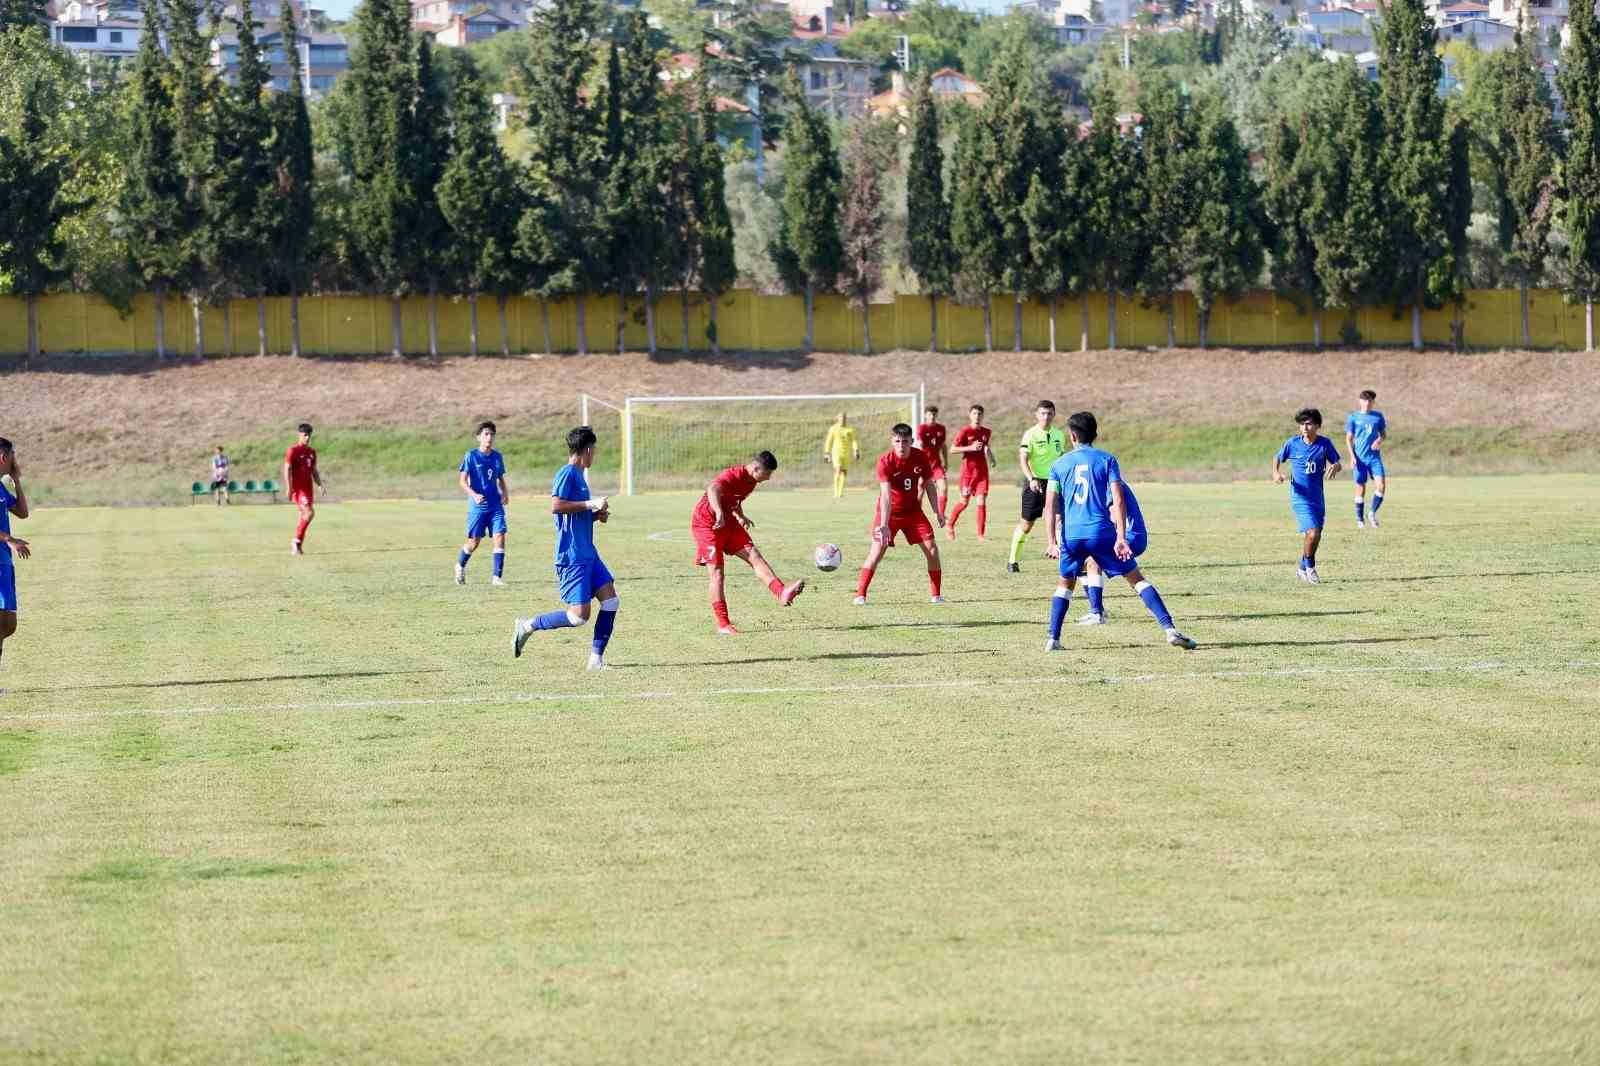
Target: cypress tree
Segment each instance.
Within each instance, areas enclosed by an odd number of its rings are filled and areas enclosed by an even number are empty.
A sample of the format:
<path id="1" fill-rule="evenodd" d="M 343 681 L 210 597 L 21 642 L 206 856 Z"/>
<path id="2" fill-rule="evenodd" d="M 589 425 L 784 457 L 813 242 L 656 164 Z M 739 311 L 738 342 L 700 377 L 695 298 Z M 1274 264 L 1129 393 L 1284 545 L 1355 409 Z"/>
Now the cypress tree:
<path id="1" fill-rule="evenodd" d="M 1585 351 L 1595 351 L 1593 302 L 1600 289 L 1600 29 L 1592 6 L 1580 3 L 1571 7 L 1568 25 L 1570 39 L 1558 71 L 1558 82 L 1566 114 L 1567 152 L 1561 208 L 1562 222 L 1567 238 L 1568 299 L 1585 303 Z"/>
<path id="2" fill-rule="evenodd" d="M 1437 306 L 1448 293 L 1444 279 L 1454 273 L 1453 254 L 1446 230 L 1449 166 L 1444 103 L 1438 92 L 1441 69 L 1435 24 L 1421 0 L 1396 0 L 1388 4 L 1381 3 L 1377 39 L 1379 58 L 1379 98 L 1384 130 L 1383 164 L 1388 194 L 1384 273 L 1390 278 L 1390 296 L 1411 308 L 1413 348 L 1422 348 L 1421 316 L 1424 306 Z"/>
<path id="3" fill-rule="evenodd" d="M 411 110 L 415 100 L 415 49 L 410 26 L 410 9 L 402 0 L 366 0 L 356 12 L 349 73 L 342 88 L 348 101 L 340 133 L 350 179 L 349 237 L 355 269 L 375 290 L 391 296 L 392 354 L 397 358 L 404 354 L 400 299 L 411 282 L 410 242 L 414 208 L 406 175 L 412 162 L 404 158 Z"/>
<path id="4" fill-rule="evenodd" d="M 1453 251 L 1454 272 L 1449 279 L 1453 307 L 1452 344 L 1458 350 L 1464 347 L 1464 323 L 1461 313 L 1466 301 L 1466 273 L 1469 262 L 1469 230 L 1472 214 L 1473 196 L 1472 165 L 1470 148 L 1471 134 L 1469 125 L 1457 116 L 1449 121 L 1448 144 L 1449 174 L 1449 208 L 1446 220 L 1447 236 Z M 1526 332 L 1526 307 L 1524 303 L 1524 328 Z"/>
<path id="5" fill-rule="evenodd" d="M 167 27 L 171 56 L 173 148 L 183 189 L 180 203 L 183 225 L 176 249 L 178 276 L 189 295 L 192 310 L 195 358 L 204 357 L 204 305 L 214 296 L 221 272 L 224 226 L 212 204 L 219 173 L 219 80 L 210 62 L 210 34 L 202 25 L 200 0 L 167 0 Z"/>
<path id="6" fill-rule="evenodd" d="M 44 0 L 0 0 L 0 34 L 16 30 L 31 30 L 43 34 L 47 32 L 48 17 Z"/>
<path id="7" fill-rule="evenodd" d="M 844 159 L 845 174 L 842 219 L 842 268 L 840 272 L 840 287 L 861 311 L 863 331 L 863 351 L 872 352 L 870 325 L 870 299 L 882 282 L 883 248 L 885 216 L 882 176 L 891 163 L 873 137 L 872 118 L 862 117 L 852 122 L 847 132 Z"/>
<path id="8" fill-rule="evenodd" d="M 993 210 L 993 202 L 985 187 L 990 172 L 989 163 L 996 153 L 987 126 L 974 115 L 968 115 L 962 123 L 956 145 L 953 164 L 954 188 L 951 209 L 951 224 L 955 279 L 963 301 L 980 300 L 983 312 L 984 348 L 993 351 L 992 303 L 991 295 L 1001 284 L 1002 257 L 999 222 Z"/>
<path id="9" fill-rule="evenodd" d="M 1010 37 L 992 67 L 980 121 L 990 128 L 986 142 L 993 149 L 987 186 L 991 199 L 991 212 L 999 225 L 998 262 L 994 264 L 1000 283 L 1013 293 L 1013 350 L 1022 351 L 1022 305 L 1026 296 L 1041 291 L 1024 207 L 1035 179 L 1049 188 L 1060 184 L 1061 124 L 1044 121 L 1045 89 L 1036 56 L 1023 36 Z"/>
<path id="10" fill-rule="evenodd" d="M 789 108 L 785 123 L 786 141 L 781 202 L 781 228 L 774 256 L 792 288 L 799 288 L 804 294 L 806 325 L 804 347 L 809 351 L 814 347 L 814 313 L 816 291 L 832 289 L 839 274 L 842 256 L 839 225 L 841 172 L 826 117 L 808 103 L 797 78 L 790 78 L 786 92 Z"/>
<path id="11" fill-rule="evenodd" d="M 273 130 L 268 159 L 273 179 L 268 198 L 267 246 L 272 249 L 271 262 L 275 283 L 287 287 L 290 298 L 291 355 L 301 356 L 299 294 L 308 282 L 315 238 L 313 201 L 314 157 L 311 125 L 305 97 L 304 74 L 299 53 L 297 25 L 291 12 L 282 22 L 284 46 L 290 67 L 289 91 L 275 96 L 270 114 Z"/>
<path id="12" fill-rule="evenodd" d="M 915 80 L 910 107 L 912 136 L 907 179 L 907 264 L 916 276 L 920 291 L 928 297 L 930 318 L 930 352 L 938 348 L 938 299 L 951 293 L 954 253 L 951 234 L 951 208 L 945 194 L 938 108 L 931 92 L 930 75 L 925 71 Z"/>
<path id="13" fill-rule="evenodd" d="M 1259 189 L 1251 175 L 1249 156 L 1223 100 L 1215 96 L 1203 97 L 1196 109 L 1194 152 L 1188 167 L 1193 177 L 1187 188 L 1193 206 L 1183 242 L 1197 308 L 1200 347 L 1208 346 L 1210 315 L 1218 299 L 1233 300 L 1259 279 L 1264 263 L 1263 217 Z"/>
<path id="14" fill-rule="evenodd" d="M 1382 242 L 1386 210 L 1382 145 L 1382 126 L 1373 88 L 1351 59 L 1334 64 L 1334 73 L 1322 106 L 1313 110 L 1316 136 L 1306 143 L 1313 154 L 1310 218 L 1316 254 L 1316 272 L 1327 295 L 1328 306 L 1346 308 L 1345 340 L 1354 340 L 1353 311 L 1380 291 L 1387 256 Z"/>
<path id="15" fill-rule="evenodd" d="M 266 355 L 265 295 L 275 264 L 262 250 L 270 244 L 273 215 L 270 198 L 273 178 L 269 147 L 272 125 L 265 94 L 271 79 L 256 42 L 250 0 L 241 0 L 236 22 L 240 62 L 238 78 L 231 90 L 217 93 L 217 168 L 211 180 L 207 206 L 211 225 L 217 229 L 216 273 L 256 299 L 257 314 L 257 355 Z"/>
<path id="16" fill-rule="evenodd" d="M 1117 348 L 1116 314 L 1118 293 L 1131 287 L 1137 280 L 1142 205 L 1140 176 L 1141 160 L 1133 141 L 1122 134 L 1117 121 L 1117 102 L 1114 88 L 1106 78 L 1096 90 L 1093 98 L 1091 132 L 1081 146 L 1089 179 L 1084 184 L 1083 215 L 1087 231 L 1098 235 L 1098 241 L 1086 250 L 1089 276 L 1107 292 L 1108 347 Z"/>
<path id="17" fill-rule="evenodd" d="M 428 295 L 429 354 L 439 356 L 438 296 L 441 285 L 453 286 L 463 268 L 461 250 L 450 241 L 450 227 L 440 207 L 437 190 L 451 155 L 451 129 L 447 87 L 434 59 L 432 37 L 424 34 L 415 36 L 415 92 L 410 109 L 401 111 L 401 157 L 405 182 L 404 197 L 409 209 L 409 223 L 401 247 L 405 274 L 414 286 L 424 288 Z"/>
<path id="18" fill-rule="evenodd" d="M 1319 135 L 1312 130 L 1309 116 L 1300 116 L 1297 126 L 1281 116 L 1269 135 L 1265 162 L 1266 180 L 1262 204 L 1269 223 L 1269 244 L 1272 254 L 1272 284 L 1277 291 L 1293 299 L 1302 296 L 1308 301 L 1312 320 L 1314 348 L 1322 348 L 1322 316 L 1327 297 L 1317 266 L 1315 235 L 1316 221 L 1311 203 L 1315 184 L 1315 138 Z"/>
<path id="19" fill-rule="evenodd" d="M 1049 350 L 1057 351 L 1057 322 L 1059 297 L 1084 294 L 1088 245 L 1094 238 L 1083 224 L 1083 209 L 1080 199 L 1083 187 L 1083 154 L 1064 124 L 1068 120 L 1059 112 L 1051 112 L 1042 117 L 1045 123 L 1061 127 L 1052 134 L 1052 139 L 1063 146 L 1061 158 L 1052 170 L 1061 180 L 1052 181 L 1045 175 L 1036 172 L 1032 177 L 1024 209 L 1038 291 L 1049 296 Z M 1087 349 L 1087 304 L 1081 346 Z"/>
<path id="20" fill-rule="evenodd" d="M 521 285 L 524 271 L 516 253 L 516 226 L 522 212 L 519 177 L 497 141 L 489 98 L 473 57 L 467 52 L 452 82 L 450 109 L 453 134 L 452 152 L 438 187 L 438 202 L 453 232 L 449 239 L 459 248 L 471 314 L 471 348 L 473 356 L 479 355 L 478 294 L 492 292 L 497 302 L 501 354 L 510 355 L 506 302 Z"/>
<path id="21" fill-rule="evenodd" d="M 1519 24 L 1499 92 L 1490 138 L 1495 142 L 1501 171 L 1498 186 L 1498 234 L 1503 260 L 1517 280 L 1520 297 L 1522 346 L 1529 346 L 1529 289 L 1542 279 L 1559 184 L 1557 172 L 1557 137 L 1549 88 L 1541 70 L 1535 42 Z"/>
<path id="22" fill-rule="evenodd" d="M 584 87 L 595 65 L 594 48 L 602 23 L 600 0 L 553 0 L 530 16 L 530 50 L 523 62 L 520 80 L 527 98 L 528 172 L 527 207 L 519 224 L 519 250 L 532 267 L 535 290 L 545 302 L 543 309 L 546 344 L 549 348 L 548 299 L 569 294 L 576 295 L 577 343 L 580 354 L 587 352 L 585 292 L 604 268 L 605 255 L 595 256 L 593 244 L 604 157 L 595 103 Z"/>
<path id="23" fill-rule="evenodd" d="M 42 87 L 38 80 L 31 80 L 23 89 L 20 113 L 15 116 L 14 135 L 9 137 L 0 128 L 0 202 L 6 206 L 0 214 L 0 276 L 9 279 L 8 291 L 26 298 L 28 356 L 35 359 L 39 354 L 37 299 L 51 287 L 69 279 L 71 275 L 64 244 L 59 235 L 59 226 L 84 206 L 70 201 L 63 191 L 67 171 L 63 160 L 48 142 L 48 131 L 40 98 Z"/>
<path id="24" fill-rule="evenodd" d="M 128 242 L 137 273 L 155 295 L 155 336 L 158 358 L 166 358 L 165 307 L 168 288 L 182 282 L 182 242 L 187 220 L 184 208 L 184 182 L 176 160 L 172 99 L 169 87 L 170 64 L 159 43 L 164 20 L 155 0 L 143 0 L 144 27 L 134 69 L 128 173 L 122 189 L 121 212 L 129 233 Z"/>
<path id="25" fill-rule="evenodd" d="M 1196 248 L 1191 236 L 1200 199 L 1194 192 L 1195 183 L 1203 180 L 1197 158 L 1200 150 L 1193 129 L 1194 117 L 1176 85 L 1156 79 L 1141 99 L 1139 203 L 1138 261 L 1135 288 L 1146 304 L 1160 309 L 1165 316 L 1168 347 L 1175 347 L 1174 295 L 1189 272 L 1189 261 Z"/>
<path id="26" fill-rule="evenodd" d="M 737 280 L 733 227 L 726 199 L 724 153 L 716 138 L 714 97 L 709 82 L 702 82 L 701 90 L 699 153 L 695 171 L 700 286 L 708 301 L 709 317 L 708 333 L 714 352 L 720 354 L 721 350 L 717 329 L 718 300 Z"/>

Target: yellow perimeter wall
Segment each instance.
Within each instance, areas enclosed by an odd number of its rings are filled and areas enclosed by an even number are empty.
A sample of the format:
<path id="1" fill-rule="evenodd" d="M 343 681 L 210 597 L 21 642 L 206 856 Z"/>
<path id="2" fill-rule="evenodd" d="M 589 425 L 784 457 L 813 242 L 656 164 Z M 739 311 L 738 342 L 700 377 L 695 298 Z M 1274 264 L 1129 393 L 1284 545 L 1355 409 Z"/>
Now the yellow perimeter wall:
<path id="1" fill-rule="evenodd" d="M 126 319 L 93 295 L 61 294 L 39 299 L 40 348 L 51 353 L 155 353 L 154 297 L 140 296 Z M 390 302 L 386 297 L 316 296 L 300 300 L 302 348 L 308 353 L 339 355 L 386 354 L 390 344 Z M 720 341 L 729 350 L 792 350 L 801 347 L 805 329 L 802 299 L 737 291 L 722 296 L 718 310 Z M 1211 345 L 1273 347 L 1311 344 L 1312 320 L 1287 299 L 1271 292 L 1253 292 L 1212 312 Z M 1476 347 L 1520 347 L 1519 300 L 1516 291 L 1476 290 L 1464 312 L 1466 344 Z M 927 348 L 930 329 L 929 301 L 916 295 L 870 307 L 873 349 Z M 1566 304 L 1556 291 L 1532 293 L 1530 331 L 1533 347 L 1581 349 L 1584 339 L 1583 308 Z M 862 314 L 837 295 L 817 298 L 814 345 L 820 350 L 861 350 Z M 983 348 L 982 309 L 939 301 L 939 348 L 955 352 Z M 1123 348 L 1165 345 L 1166 316 L 1125 297 L 1117 307 L 1118 342 Z M 1364 344 L 1401 345 L 1410 343 L 1410 317 L 1386 307 L 1359 310 L 1355 320 Z M 514 353 L 544 350 L 540 300 L 521 296 L 508 303 L 508 325 Z M 457 354 L 471 349 L 467 301 L 440 298 L 440 348 Z M 615 351 L 616 299 L 608 296 L 586 299 L 589 350 Z M 26 306 L 20 298 L 0 296 L 0 355 L 26 352 Z M 166 310 L 166 336 L 170 353 L 193 355 L 193 323 L 188 303 L 173 297 Z M 402 314 L 405 348 L 410 354 L 428 351 L 426 298 L 406 298 Z M 570 298 L 549 304 L 551 341 L 557 351 L 576 350 L 576 305 Z M 663 295 L 658 304 L 658 344 L 668 350 L 682 347 L 681 301 L 676 293 Z M 232 353 L 255 352 L 256 308 L 252 300 L 232 301 Z M 1023 348 L 1040 351 L 1049 347 L 1049 305 L 1026 301 L 1022 318 Z M 1057 347 L 1068 352 L 1079 348 L 1083 303 L 1076 299 L 1061 302 L 1057 318 Z M 266 303 L 269 350 L 279 353 L 289 350 L 289 300 L 271 297 Z M 1013 347 L 1013 300 L 1002 296 L 993 299 L 993 342 L 1000 350 Z M 204 315 L 205 354 L 228 355 L 224 309 L 212 306 Z M 1198 344 L 1197 317 L 1193 299 L 1180 293 L 1174 312 L 1178 344 Z M 1090 348 L 1107 345 L 1107 303 L 1102 293 L 1088 300 Z M 696 294 L 689 306 L 689 347 L 707 350 L 708 307 Z M 499 349 L 495 301 L 484 297 L 479 306 L 481 348 L 488 353 Z M 1450 344 L 1450 310 L 1425 312 L 1424 337 L 1431 346 Z M 646 347 L 642 301 L 631 300 L 625 344 L 632 351 Z M 1338 344 L 1344 312 L 1324 314 L 1323 342 Z"/>

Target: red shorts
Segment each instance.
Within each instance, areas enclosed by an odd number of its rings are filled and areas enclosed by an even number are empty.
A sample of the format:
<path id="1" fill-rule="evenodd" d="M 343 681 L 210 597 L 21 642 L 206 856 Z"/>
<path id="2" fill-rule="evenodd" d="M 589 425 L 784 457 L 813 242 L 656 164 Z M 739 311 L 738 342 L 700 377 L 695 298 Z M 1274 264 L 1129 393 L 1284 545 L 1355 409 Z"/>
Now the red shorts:
<path id="1" fill-rule="evenodd" d="M 312 505 L 314 501 L 314 491 L 311 487 L 294 486 L 289 489 L 288 499 L 292 502 L 298 504 Z"/>
<path id="2" fill-rule="evenodd" d="M 981 495 L 987 496 L 989 492 L 989 473 L 986 468 L 981 470 L 975 469 L 964 469 L 961 477 L 960 486 L 961 495 L 965 497 Z"/>
<path id="3" fill-rule="evenodd" d="M 935 540 L 935 533 L 933 526 L 921 510 L 908 514 L 891 514 L 888 520 L 889 534 L 887 541 L 882 539 L 880 530 L 883 525 L 875 508 L 872 536 L 874 542 L 892 546 L 898 533 L 904 532 L 908 543 L 915 545 Z"/>
<path id="4" fill-rule="evenodd" d="M 930 481 L 935 481 L 948 480 L 946 468 L 936 464 L 932 466 L 929 478 Z"/>
<path id="5" fill-rule="evenodd" d="M 735 555 L 752 546 L 753 542 L 743 525 L 730 516 L 719 531 L 708 526 L 692 525 L 691 532 L 696 544 L 695 564 L 701 566 L 723 566 L 725 555 Z"/>

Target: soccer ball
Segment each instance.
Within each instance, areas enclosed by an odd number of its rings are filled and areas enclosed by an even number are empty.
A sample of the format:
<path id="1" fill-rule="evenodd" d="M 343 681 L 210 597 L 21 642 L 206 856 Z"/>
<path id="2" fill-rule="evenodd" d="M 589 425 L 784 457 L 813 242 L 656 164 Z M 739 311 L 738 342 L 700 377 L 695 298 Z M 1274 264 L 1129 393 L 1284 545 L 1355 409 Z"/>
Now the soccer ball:
<path id="1" fill-rule="evenodd" d="M 834 572 L 843 564 L 842 553 L 837 545 L 830 543 L 824 543 L 817 546 L 814 551 L 814 562 L 818 569 L 824 572 Z"/>

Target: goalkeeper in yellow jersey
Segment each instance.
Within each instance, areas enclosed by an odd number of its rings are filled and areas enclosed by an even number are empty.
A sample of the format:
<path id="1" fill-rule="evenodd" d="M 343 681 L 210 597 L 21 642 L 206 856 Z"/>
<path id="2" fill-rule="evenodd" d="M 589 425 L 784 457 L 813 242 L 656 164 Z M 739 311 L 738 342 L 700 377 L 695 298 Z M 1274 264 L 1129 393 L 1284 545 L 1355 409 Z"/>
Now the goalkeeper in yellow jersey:
<path id="1" fill-rule="evenodd" d="M 833 484 L 833 495 L 835 499 L 841 499 L 850 462 L 860 456 L 858 439 L 856 430 L 848 424 L 845 412 L 840 412 L 834 424 L 829 427 L 823 446 L 823 457 L 834 467 Z"/>

